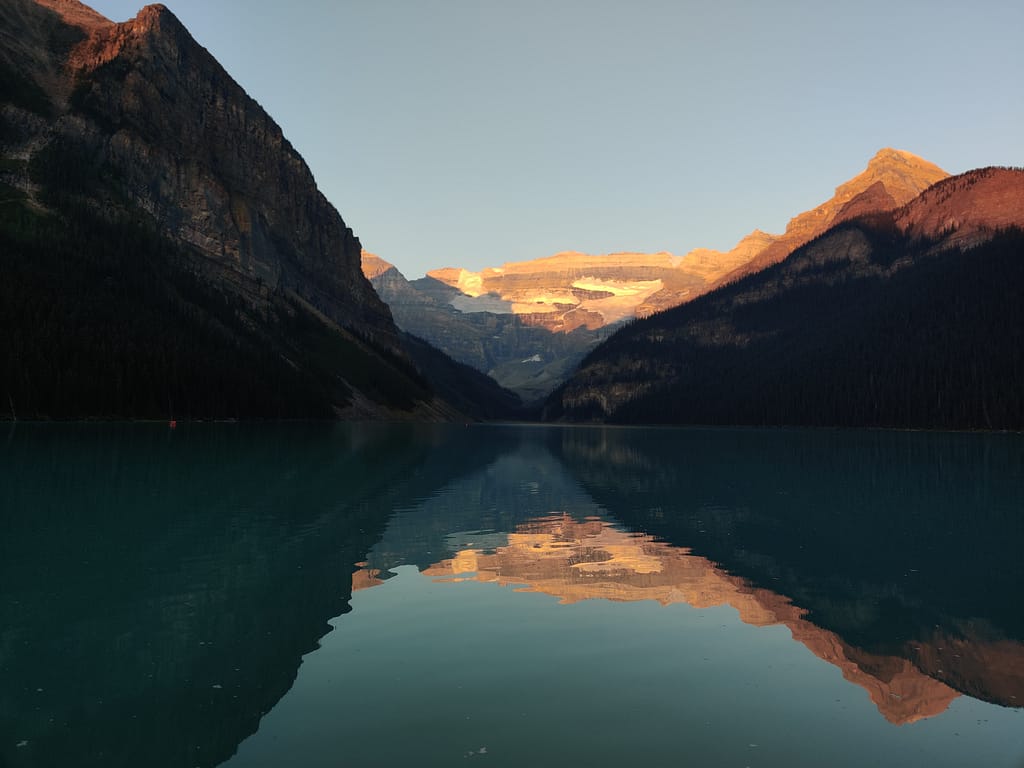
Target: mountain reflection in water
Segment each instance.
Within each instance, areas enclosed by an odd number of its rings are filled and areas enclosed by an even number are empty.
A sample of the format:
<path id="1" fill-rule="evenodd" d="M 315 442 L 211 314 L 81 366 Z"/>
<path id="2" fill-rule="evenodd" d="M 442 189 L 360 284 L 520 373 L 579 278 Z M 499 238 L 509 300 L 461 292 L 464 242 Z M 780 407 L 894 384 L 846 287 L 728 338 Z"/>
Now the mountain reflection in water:
<path id="1" fill-rule="evenodd" d="M 731 605 L 745 623 L 757 626 L 784 624 L 798 641 L 864 689 L 887 720 L 898 725 L 941 714 L 960 692 L 1012 708 L 1024 705 L 1024 654 L 1018 598 L 1024 585 L 1018 551 L 1024 539 L 1019 511 L 1023 510 L 1021 436 L 851 432 L 847 433 L 726 430 L 569 429 L 552 431 L 498 461 L 457 497 L 523 493 L 537 510 L 537 488 L 544 487 L 555 509 L 569 497 L 582 518 L 559 512 L 517 522 L 505 536 L 481 532 L 450 536 L 434 550 L 450 556 L 435 560 L 416 552 L 430 534 L 414 531 L 420 520 L 437 529 L 449 508 L 427 502 L 420 512 L 401 515 L 402 537 L 413 544 L 405 554 L 387 533 L 382 548 L 397 547 L 391 563 L 414 562 L 425 575 L 448 580 L 473 579 L 553 595 L 565 604 L 596 598 L 618 601 L 650 600 L 698 607 Z M 382 568 L 366 565 L 353 575 L 353 589 L 381 583 Z M 471 521 L 462 516 L 452 525 L 494 524 L 494 516 Z M 569 469 L 588 491 L 573 490 L 564 470 Z M 783 592 L 788 584 L 802 598 L 799 606 Z M 473 545 L 472 540 L 492 539 L 488 548 Z"/>
<path id="2" fill-rule="evenodd" d="M 458 724 L 439 708 L 429 732 L 416 725 L 418 695 L 452 699 L 458 674 L 441 657 L 454 631 L 468 654 L 490 651 L 505 692 L 490 705 L 510 740 L 537 738 L 546 705 L 569 718 L 555 691 L 633 683 L 607 673 L 625 660 L 614 655 L 616 615 L 631 616 L 638 638 L 653 638 L 668 625 L 629 607 L 665 605 L 664 616 L 732 608 L 744 624 L 782 631 L 869 695 L 874 721 L 951 761 L 955 744 L 982 751 L 991 766 L 1024 756 L 1024 739 L 989 738 L 981 713 L 973 742 L 943 730 L 913 733 L 929 723 L 957 722 L 957 703 L 977 698 L 1017 715 L 1024 700 L 1024 620 L 1018 606 L 1024 583 L 1024 441 L 1021 436 L 851 432 L 422 426 L 196 425 L 171 433 L 153 426 L 19 426 L 0 440 L 0 492 L 5 500 L 0 559 L 0 764 L 5 767 L 151 765 L 333 765 L 402 747 L 425 764 L 446 764 L 439 746 Z M 661 674 L 658 658 L 629 658 L 647 687 L 688 679 L 692 696 L 659 698 L 694 710 L 645 714 L 660 739 L 672 733 L 671 717 L 703 721 L 705 704 L 742 684 L 717 665 L 680 676 L 687 659 L 665 660 L 677 675 Z M 763 713 L 769 732 L 836 745 L 891 738 L 837 712 L 828 733 L 810 733 L 806 721 L 767 725 L 775 714 L 733 697 L 721 705 Z M 588 681 L 556 666 L 533 671 L 553 679 L 549 701 L 515 691 L 515 679 L 533 664 L 555 664 L 546 651 L 566 641 L 586 647 Z M 627 743 L 612 730 L 590 737 L 590 749 L 612 764 Z M 364 686 L 391 680 L 393 663 L 403 688 L 331 687 L 331 679 L 361 671 Z M 749 650 L 771 667 L 778 633 L 767 632 Z M 796 765 L 810 747 L 792 742 L 774 764 Z M 516 615 L 515 640 L 499 633 L 504 621 L 494 610 Z M 704 758 L 718 765 L 722 736 L 707 742 Z M 317 716 L 326 722 L 322 748 L 310 734 Z M 571 711 L 586 715 L 588 696 L 575 692 Z M 660 647 L 700 641 L 695 637 L 660 637 Z M 817 691 L 805 672 L 793 673 L 791 684 Z M 555 598 L 552 611 L 516 591 Z M 662 693 L 615 689 L 615 699 Z M 804 718 L 827 704 L 807 697 Z M 484 685 L 483 655 L 470 667 Z M 582 615 L 573 609 L 598 605 L 608 609 Z M 496 743 L 486 754 L 494 765 L 501 761 Z M 560 729 L 593 727 L 566 721 Z"/>
<path id="3" fill-rule="evenodd" d="M 1024 619 L 1019 596 L 1024 593 L 1024 436 L 870 431 L 642 430 L 599 430 L 600 437 L 567 430 L 558 444 L 560 456 L 595 501 L 609 509 L 620 523 L 678 544 L 683 543 L 754 585 L 783 594 L 807 610 L 806 619 L 841 636 L 851 658 L 883 680 L 895 672 L 891 666 L 875 667 L 877 657 L 903 658 L 928 676 L 966 694 L 1006 706 L 1024 706 Z"/>
<path id="4" fill-rule="evenodd" d="M 430 494 L 465 472 L 492 461 L 502 448 L 413 425 L 337 425 L 315 424 L 180 424 L 176 430 L 153 424 L 9 424 L 0 435 L 0 758 L 1 768 L 149 766 L 214 766 L 229 757 L 293 683 L 302 658 L 330 628 L 327 620 L 349 610 L 348 574 L 382 532 L 393 507 Z"/>
<path id="5" fill-rule="evenodd" d="M 772 591 L 751 587 L 744 579 L 732 576 L 707 559 L 643 534 L 626 532 L 597 517 L 577 521 L 564 514 L 529 521 L 507 537 L 507 543 L 490 550 L 467 548 L 423 571 L 423 575 L 447 582 L 471 580 L 515 587 L 516 591 L 546 593 L 567 604 L 595 598 L 621 602 L 654 600 L 666 606 L 678 603 L 701 609 L 728 605 L 736 610 L 742 622 L 755 626 L 785 625 L 795 639 L 820 658 L 838 667 L 846 679 L 864 688 L 885 719 L 897 725 L 941 714 L 959 693 L 920 671 L 906 658 L 875 656 L 847 646 L 839 636 L 804 619 L 806 612 Z M 353 591 L 384 583 L 377 572 L 363 567 L 353 575 Z M 1017 645 L 1012 651 L 1015 658 L 1024 660 L 1024 649 Z"/>

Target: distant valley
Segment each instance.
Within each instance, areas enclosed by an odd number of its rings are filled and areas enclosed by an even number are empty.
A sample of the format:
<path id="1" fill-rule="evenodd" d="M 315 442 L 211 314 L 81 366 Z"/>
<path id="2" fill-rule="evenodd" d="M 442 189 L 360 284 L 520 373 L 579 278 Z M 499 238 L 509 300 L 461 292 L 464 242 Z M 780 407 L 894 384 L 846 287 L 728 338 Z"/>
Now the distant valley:
<path id="1" fill-rule="evenodd" d="M 612 328 L 600 326 L 592 329 L 582 325 L 566 332 L 555 331 L 531 321 L 531 316 L 514 314 L 502 299 L 492 296 L 470 297 L 453 287 L 431 276 L 409 282 L 395 266 L 372 254 L 363 252 L 362 269 L 382 299 L 389 305 L 399 327 L 439 348 L 454 359 L 492 377 L 502 386 L 518 394 L 524 403 L 540 401 L 571 374 L 585 354 L 610 335 Z"/>

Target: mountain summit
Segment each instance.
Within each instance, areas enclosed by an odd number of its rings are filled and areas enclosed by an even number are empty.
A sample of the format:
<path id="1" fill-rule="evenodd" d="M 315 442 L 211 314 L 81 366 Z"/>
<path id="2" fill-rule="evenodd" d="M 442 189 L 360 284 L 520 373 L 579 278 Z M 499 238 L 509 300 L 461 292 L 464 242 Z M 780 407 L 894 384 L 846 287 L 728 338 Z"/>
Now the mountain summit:
<path id="1" fill-rule="evenodd" d="M 884 147 L 872 157 L 864 171 L 836 188 L 832 199 L 792 218 L 782 235 L 769 235 L 767 244 L 746 262 L 717 279 L 713 286 L 722 285 L 781 261 L 798 248 L 823 233 L 837 223 L 867 214 L 891 211 L 907 203 L 933 184 L 948 177 L 948 173 L 936 165 L 909 152 Z"/>

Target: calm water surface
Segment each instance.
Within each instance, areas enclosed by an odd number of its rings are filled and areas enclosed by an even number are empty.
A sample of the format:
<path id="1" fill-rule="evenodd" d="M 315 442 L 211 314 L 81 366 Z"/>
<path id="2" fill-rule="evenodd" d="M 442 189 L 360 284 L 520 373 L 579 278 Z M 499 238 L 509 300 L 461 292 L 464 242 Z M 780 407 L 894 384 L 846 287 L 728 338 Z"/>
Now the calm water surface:
<path id="1" fill-rule="evenodd" d="M 0 426 L 0 766 L 443 766 L 1024 766 L 1024 436 L 865 432 L 328 425 L 17 425 Z"/>

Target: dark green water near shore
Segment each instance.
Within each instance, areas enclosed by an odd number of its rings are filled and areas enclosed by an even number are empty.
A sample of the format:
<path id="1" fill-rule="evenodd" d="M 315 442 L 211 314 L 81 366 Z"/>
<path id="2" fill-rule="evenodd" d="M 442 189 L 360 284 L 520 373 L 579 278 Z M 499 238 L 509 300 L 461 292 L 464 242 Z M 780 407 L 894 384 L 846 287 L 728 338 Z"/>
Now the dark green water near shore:
<path id="1" fill-rule="evenodd" d="M 696 430 L 304 424 L 92 425 L 8 424 L 0 438 L 0 766 L 237 766 L 446 765 L 467 760 L 492 765 L 1021 766 L 1024 752 L 1024 436 L 763 430 Z"/>

